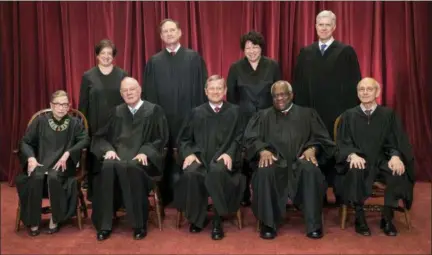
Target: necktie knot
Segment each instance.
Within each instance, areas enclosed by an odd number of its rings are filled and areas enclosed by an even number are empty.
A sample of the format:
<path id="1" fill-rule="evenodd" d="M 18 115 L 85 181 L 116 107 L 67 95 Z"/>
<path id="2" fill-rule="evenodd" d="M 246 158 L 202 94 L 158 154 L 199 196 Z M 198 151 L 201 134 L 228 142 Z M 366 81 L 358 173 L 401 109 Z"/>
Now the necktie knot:
<path id="1" fill-rule="evenodd" d="M 175 56 L 176 54 L 175 50 L 174 52 L 173 50 L 171 53 L 170 51 L 171 56 Z"/>
<path id="2" fill-rule="evenodd" d="M 215 107 L 214 110 L 217 114 L 220 110 L 220 108 L 219 107 Z"/>
<path id="3" fill-rule="evenodd" d="M 132 109 L 131 111 L 133 115 L 137 112 L 137 109 Z"/>
<path id="4" fill-rule="evenodd" d="M 321 49 L 320 50 L 322 55 L 323 55 L 327 46 L 326 44 L 322 44 L 321 47 Z"/>
<path id="5" fill-rule="evenodd" d="M 365 110 L 365 113 L 368 117 L 372 115 L 371 114 L 372 110 Z"/>

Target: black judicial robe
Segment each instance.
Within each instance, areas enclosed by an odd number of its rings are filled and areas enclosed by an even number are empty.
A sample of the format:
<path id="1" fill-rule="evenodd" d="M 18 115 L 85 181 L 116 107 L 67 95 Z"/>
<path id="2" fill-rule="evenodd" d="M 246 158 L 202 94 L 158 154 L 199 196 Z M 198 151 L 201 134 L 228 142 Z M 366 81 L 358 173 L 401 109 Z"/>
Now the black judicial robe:
<path id="1" fill-rule="evenodd" d="M 108 119 L 110 110 L 116 106 L 121 104 L 124 102 L 120 94 L 120 85 L 123 78 L 127 76 L 127 72 L 116 66 L 115 66 L 110 74 L 104 75 L 97 66 L 85 72 L 82 77 L 79 102 L 79 111 L 85 115 L 89 124 L 89 132 L 91 136 L 100 128 L 104 127 Z"/>
<path id="2" fill-rule="evenodd" d="M 203 165 L 195 168 L 193 164 L 184 171 L 196 171 L 205 177 L 204 185 L 190 185 L 190 181 L 199 181 L 199 179 L 189 180 L 182 176 L 176 184 L 174 204 L 177 208 L 185 210 L 185 215 L 189 221 L 198 226 L 203 227 L 207 210 L 207 205 L 208 193 L 211 197 L 215 208 L 220 215 L 224 215 L 235 212 L 240 207 L 240 203 L 245 187 L 245 178 L 240 174 L 241 154 L 241 141 L 243 133 L 243 128 L 239 107 L 228 102 L 224 102 L 219 112 L 215 113 L 208 102 L 194 109 L 185 120 L 178 137 L 179 150 L 182 161 L 191 154 L 195 154 Z M 224 153 L 228 154 L 232 160 L 232 171 L 228 171 L 224 165 L 222 160 L 216 161 Z M 188 206 L 190 199 L 194 200 L 196 205 Z M 227 172 L 225 174 L 211 173 L 218 170 Z"/>
<path id="3" fill-rule="evenodd" d="M 271 87 L 274 82 L 282 79 L 280 68 L 276 61 L 267 57 L 263 56 L 260 59 L 256 70 L 253 69 L 246 57 L 232 64 L 229 70 L 227 81 L 228 92 L 227 93 L 227 101 L 239 105 L 242 117 L 245 118 L 244 124 L 246 125 L 248 120 L 258 111 L 272 106 L 273 100 L 271 94 Z"/>
<path id="4" fill-rule="evenodd" d="M 357 84 L 361 79 L 361 74 L 357 56 L 354 49 L 350 46 L 335 40 L 321 56 L 318 41 L 301 49 L 294 72 L 294 76 L 293 89 L 295 94 L 294 101 L 297 105 L 310 107 L 316 110 L 322 119 L 328 131 L 333 130 L 333 125 L 336 118 L 346 110 L 351 108 L 359 104 L 356 89 Z M 333 132 L 329 135 L 333 138 Z"/>
<path id="5" fill-rule="evenodd" d="M 181 46 L 174 57 L 165 49 L 164 49 L 150 58 L 145 67 L 143 89 L 143 98 L 152 103 L 160 105 L 164 110 L 169 125 L 170 137 L 171 142 L 175 142 L 180 128 L 184 119 L 190 112 L 193 108 L 198 106 L 207 101 L 204 90 L 204 86 L 207 79 L 207 71 L 205 63 L 202 57 L 195 51 L 182 47 Z"/>
<path id="6" fill-rule="evenodd" d="M 168 128 L 164 113 L 160 106 L 151 103 L 144 100 L 142 105 L 134 115 L 130 112 L 127 104 L 123 103 L 112 110 L 109 120 L 105 127 L 99 130 L 96 134 L 91 147 L 92 151 L 101 161 L 106 152 L 112 150 L 116 152 L 120 159 L 126 161 L 131 160 L 137 155 L 141 153 L 147 155 L 149 161 L 162 173 L 164 165 L 164 147 L 166 146 L 168 137 Z"/>
<path id="7" fill-rule="evenodd" d="M 21 207 L 21 220 L 28 226 L 38 226 L 40 222 L 41 212 L 41 200 L 45 194 L 43 192 L 45 183 L 44 178 L 46 171 L 48 176 L 49 190 L 51 197 L 51 204 L 54 222 L 61 222 L 75 215 L 78 191 L 75 177 L 76 171 L 76 166 L 79 161 L 82 149 L 89 145 L 89 137 L 80 120 L 74 117 L 67 115 L 60 121 L 54 119 L 52 113 L 48 114 L 39 116 L 32 121 L 20 143 L 19 157 L 21 166 L 24 172 L 17 176 L 17 186 Z M 53 168 L 60 158 L 68 150 L 70 155 L 67 161 L 65 171 L 55 171 Z M 27 161 L 29 157 L 35 157 L 42 166 L 36 167 L 29 177 L 27 173 Z M 52 128 L 62 128 L 57 131 Z"/>
<path id="8" fill-rule="evenodd" d="M 410 208 L 413 200 L 413 188 L 415 180 L 414 169 L 414 159 L 410 143 L 399 118 L 393 110 L 387 107 L 382 106 L 378 106 L 372 114 L 369 120 L 365 113 L 364 113 L 359 105 L 348 110 L 342 114 L 340 123 L 337 134 L 337 143 L 339 150 L 336 156 L 337 163 L 336 168 L 339 174 L 343 175 L 348 171 L 349 165 L 346 161 L 349 154 L 355 153 L 366 160 L 366 168 L 364 172 L 366 176 L 365 181 L 365 188 L 366 194 L 361 194 L 366 197 L 370 196 L 372 191 L 372 185 L 376 178 L 380 168 L 387 167 L 388 161 L 393 155 L 399 156 L 404 163 L 408 180 L 403 187 L 398 187 L 404 195 L 403 199 L 407 208 Z"/>
<path id="9" fill-rule="evenodd" d="M 247 158 L 254 163 L 258 168 L 259 154 L 262 150 L 268 150 L 272 152 L 278 160 L 271 166 L 282 170 L 275 171 L 274 183 L 275 187 L 264 187 L 262 195 L 257 196 L 267 196 L 271 194 L 271 201 L 277 201 L 277 207 L 265 209 L 261 206 L 258 201 L 252 203 L 252 207 L 254 214 L 269 226 L 275 226 L 280 219 L 281 215 L 273 216 L 269 218 L 262 218 L 274 213 L 264 212 L 264 210 L 272 210 L 272 212 L 283 212 L 288 198 L 292 200 L 296 199 L 298 188 L 304 189 L 300 185 L 301 172 L 306 167 L 299 158 L 304 150 L 312 146 L 317 147 L 317 159 L 320 165 L 326 163 L 326 160 L 334 155 L 335 145 L 330 138 L 326 129 L 323 123 L 314 109 L 293 105 L 286 116 L 273 107 L 260 111 L 249 120 L 244 136 L 244 145 L 246 149 Z M 318 193 L 324 192 L 325 183 L 323 178 L 319 183 Z M 252 183 L 257 183 L 261 181 L 256 178 L 257 171 L 256 169 L 252 178 Z M 321 197 L 313 197 L 318 201 L 313 201 L 319 209 Z M 273 197 L 276 193 L 279 197 Z M 309 229 L 309 231 L 313 231 L 317 229 Z M 319 221 L 320 215 L 317 216 Z"/>

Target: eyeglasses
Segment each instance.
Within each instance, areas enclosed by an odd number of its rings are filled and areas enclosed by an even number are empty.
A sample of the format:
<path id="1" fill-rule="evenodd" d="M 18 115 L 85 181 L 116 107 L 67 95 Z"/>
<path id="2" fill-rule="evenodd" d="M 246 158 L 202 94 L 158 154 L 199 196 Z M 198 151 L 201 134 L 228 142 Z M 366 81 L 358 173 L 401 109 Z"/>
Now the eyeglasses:
<path id="1" fill-rule="evenodd" d="M 56 103 L 52 102 L 53 105 L 57 107 L 68 108 L 70 106 L 69 103 Z"/>

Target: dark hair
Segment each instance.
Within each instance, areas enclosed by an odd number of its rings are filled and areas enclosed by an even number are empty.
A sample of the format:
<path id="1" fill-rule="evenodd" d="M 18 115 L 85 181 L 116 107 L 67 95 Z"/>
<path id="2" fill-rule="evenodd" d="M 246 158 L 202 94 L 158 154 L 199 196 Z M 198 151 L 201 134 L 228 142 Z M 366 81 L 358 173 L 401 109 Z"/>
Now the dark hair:
<path id="1" fill-rule="evenodd" d="M 168 18 L 163 20 L 162 20 L 159 25 L 159 29 L 161 33 L 162 31 L 162 26 L 167 22 L 172 22 L 176 24 L 177 29 L 180 29 L 180 25 L 178 21 L 177 20 L 173 20 L 173 19 Z"/>
<path id="2" fill-rule="evenodd" d="M 113 57 L 115 57 L 117 53 L 117 50 L 115 45 L 111 40 L 107 39 L 104 39 L 99 42 L 99 43 L 95 45 L 95 54 L 98 55 L 99 55 L 102 50 L 102 49 L 107 48 L 111 48 L 113 52 Z"/>
<path id="3" fill-rule="evenodd" d="M 265 41 L 263 35 L 260 33 L 252 30 L 246 34 L 242 35 L 240 41 L 240 46 L 243 51 L 245 49 L 245 45 L 247 41 L 251 41 L 254 45 L 258 45 L 263 49 L 264 49 Z"/>

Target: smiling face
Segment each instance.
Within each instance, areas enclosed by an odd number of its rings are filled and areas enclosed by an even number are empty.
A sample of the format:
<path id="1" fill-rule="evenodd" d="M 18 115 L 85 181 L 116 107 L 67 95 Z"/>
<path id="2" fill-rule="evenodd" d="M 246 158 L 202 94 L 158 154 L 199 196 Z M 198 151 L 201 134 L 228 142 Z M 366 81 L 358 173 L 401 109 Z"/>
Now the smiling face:
<path id="1" fill-rule="evenodd" d="M 260 59 L 262 51 L 262 48 L 258 45 L 253 44 L 251 41 L 247 41 L 245 45 L 244 52 L 245 55 L 248 60 L 248 61 L 253 63 L 258 61 Z"/>
<path id="2" fill-rule="evenodd" d="M 180 29 L 175 22 L 170 21 L 166 21 L 161 27 L 161 32 L 160 34 L 161 38 L 166 45 L 173 45 L 178 43 L 181 37 L 182 33 Z"/>
<path id="3" fill-rule="evenodd" d="M 224 79 L 219 79 L 215 80 L 207 81 L 207 85 L 205 89 L 205 94 L 207 95 L 209 102 L 213 103 L 214 104 L 218 104 L 222 102 L 224 97 L 226 94 L 227 90 Z"/>
<path id="4" fill-rule="evenodd" d="M 110 47 L 104 47 L 99 53 L 97 56 L 98 64 L 105 67 L 112 65 L 114 57 L 113 56 L 113 49 Z"/>
<path id="5" fill-rule="evenodd" d="M 358 96 L 362 104 L 366 104 L 375 103 L 380 94 L 380 88 L 378 84 L 374 79 L 370 78 L 364 78 L 364 79 L 360 81 L 357 87 L 357 90 Z"/>
<path id="6" fill-rule="evenodd" d="M 140 101 L 141 97 L 141 88 L 137 81 L 133 78 L 127 77 L 121 82 L 121 86 L 120 91 L 122 97 L 126 104 L 130 106 L 134 106 Z"/>
<path id="7" fill-rule="evenodd" d="M 271 94 L 272 92 L 273 101 L 273 105 L 277 110 L 282 111 L 287 109 L 291 103 L 293 99 L 293 95 L 292 91 L 290 91 L 288 87 L 285 83 L 277 82 L 278 83 L 274 85 Z"/>
<path id="8" fill-rule="evenodd" d="M 329 17 L 322 17 L 317 20 L 316 27 L 317 34 L 319 38 L 321 41 L 325 41 L 329 40 L 332 36 L 333 32 L 335 31 L 336 25 L 333 20 Z"/>

